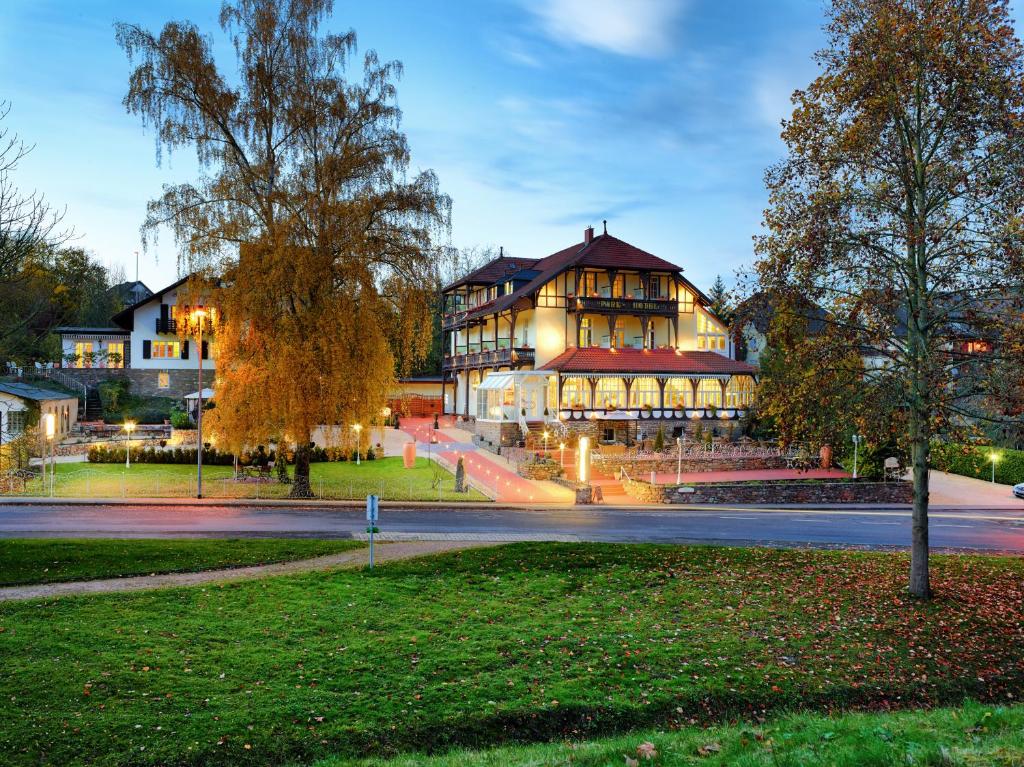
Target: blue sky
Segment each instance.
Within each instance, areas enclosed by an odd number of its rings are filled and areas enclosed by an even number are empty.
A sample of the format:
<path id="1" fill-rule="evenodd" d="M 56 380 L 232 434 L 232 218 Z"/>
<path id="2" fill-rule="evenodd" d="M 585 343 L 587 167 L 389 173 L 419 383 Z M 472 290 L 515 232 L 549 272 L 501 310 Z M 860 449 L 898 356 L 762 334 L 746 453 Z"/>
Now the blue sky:
<path id="1" fill-rule="evenodd" d="M 331 28 L 356 30 L 361 51 L 371 48 L 406 65 L 398 93 L 415 168 L 433 168 L 453 202 L 453 245 L 502 245 L 515 256 L 541 257 L 581 239 L 583 227 L 609 219 L 609 232 L 680 265 L 699 286 L 707 287 L 718 273 L 727 278 L 748 263 L 766 199 L 762 178 L 765 168 L 782 156 L 778 121 L 787 113 L 789 94 L 815 77 L 814 51 L 822 44 L 822 5 L 816 0 L 448 0 L 442 4 L 413 0 L 337 1 Z M 158 168 L 153 139 L 122 106 L 129 66 L 113 38 L 115 20 L 138 22 L 155 30 L 170 18 L 190 20 L 215 33 L 219 0 L 148 0 L 144 3 L 104 0 L 5 0 L 0 6 L 0 98 L 12 103 L 7 125 L 36 147 L 16 176 L 22 188 L 38 190 L 63 207 L 82 244 L 105 262 L 122 262 L 131 278 L 145 204 L 166 183 L 186 179 L 196 170 L 191 155 L 178 152 Z M 175 243 L 166 235 L 141 255 L 140 277 L 154 289 L 176 278 Z"/>

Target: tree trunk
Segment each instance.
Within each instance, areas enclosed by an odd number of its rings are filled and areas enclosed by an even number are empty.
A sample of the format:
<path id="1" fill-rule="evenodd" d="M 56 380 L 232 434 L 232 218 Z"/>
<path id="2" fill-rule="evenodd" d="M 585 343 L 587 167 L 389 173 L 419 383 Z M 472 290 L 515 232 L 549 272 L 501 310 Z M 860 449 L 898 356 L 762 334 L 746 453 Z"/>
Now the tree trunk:
<path id="1" fill-rule="evenodd" d="M 296 443 L 295 458 L 294 480 L 289 494 L 290 498 L 314 498 L 310 482 L 310 442 L 307 434 L 306 439 Z"/>
<path id="2" fill-rule="evenodd" d="M 909 591 L 912 596 L 922 599 L 929 599 L 931 595 L 929 571 L 929 529 L 928 524 L 930 435 L 928 414 L 917 407 L 911 407 L 909 415 L 911 460 L 914 489 L 910 578 Z"/>

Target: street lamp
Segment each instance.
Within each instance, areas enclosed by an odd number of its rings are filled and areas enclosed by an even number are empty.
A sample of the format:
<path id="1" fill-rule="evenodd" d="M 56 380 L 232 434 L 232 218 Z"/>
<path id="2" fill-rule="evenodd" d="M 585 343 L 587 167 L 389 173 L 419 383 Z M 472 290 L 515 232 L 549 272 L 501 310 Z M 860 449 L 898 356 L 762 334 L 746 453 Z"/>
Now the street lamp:
<path id="1" fill-rule="evenodd" d="M 51 412 L 44 415 L 44 431 L 50 455 L 50 492 L 51 498 L 54 494 L 55 462 L 53 446 L 55 438 L 56 424 L 56 415 Z M 43 470 L 44 488 L 45 484 L 46 455 L 43 455 Z"/>
<path id="2" fill-rule="evenodd" d="M 566 446 L 564 442 L 561 442 L 559 446 L 560 454 L 560 459 L 559 463 L 560 467 L 564 467 L 564 450 Z"/>
<path id="3" fill-rule="evenodd" d="M 995 482 L 995 474 L 996 464 L 999 459 L 999 455 L 995 452 L 991 452 L 989 458 L 992 464 L 992 468 L 991 481 L 993 485 Z"/>
<path id="4" fill-rule="evenodd" d="M 132 431 L 136 428 L 135 422 L 129 421 L 125 421 L 123 424 L 123 428 L 127 434 L 126 451 L 126 462 L 125 467 L 130 469 L 130 449 L 131 445 L 130 443 Z"/>
<path id="5" fill-rule="evenodd" d="M 853 478 L 853 479 L 857 479 L 858 475 L 858 451 L 859 445 L 863 442 L 864 438 L 863 435 L 857 434 L 852 435 L 852 439 L 854 446 Z"/>
<path id="6" fill-rule="evenodd" d="M 356 434 L 356 446 L 357 462 L 357 466 L 360 465 L 360 437 L 362 425 L 357 423 L 352 426 L 352 428 Z"/>
<path id="7" fill-rule="evenodd" d="M 203 450 L 202 427 L 203 397 L 203 328 L 206 310 L 202 308 L 192 310 L 191 316 L 193 323 L 197 324 L 198 332 L 198 392 L 196 421 L 197 429 L 197 498 L 202 498 L 202 462 Z"/>

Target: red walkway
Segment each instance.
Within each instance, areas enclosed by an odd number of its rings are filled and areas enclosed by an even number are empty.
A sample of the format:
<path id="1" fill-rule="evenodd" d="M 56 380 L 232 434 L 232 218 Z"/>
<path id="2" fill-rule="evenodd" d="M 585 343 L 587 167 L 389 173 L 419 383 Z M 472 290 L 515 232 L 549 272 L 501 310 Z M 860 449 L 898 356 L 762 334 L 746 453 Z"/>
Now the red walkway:
<path id="1" fill-rule="evenodd" d="M 534 502 L 539 503 L 565 503 L 564 499 L 549 493 L 539 484 L 521 477 L 517 474 L 497 464 L 475 452 L 460 452 L 446 449 L 439 454 L 450 462 L 452 466 L 456 465 L 460 454 L 463 458 L 466 471 L 469 476 L 481 482 L 487 487 L 496 490 L 498 501 L 522 503 Z"/>
<path id="2" fill-rule="evenodd" d="M 400 431 L 410 435 L 417 441 L 425 443 L 433 441 L 439 443 L 444 443 L 456 441 L 439 431 L 433 428 L 434 418 L 416 418 L 410 417 L 400 419 Z M 449 428 L 454 425 L 454 419 L 450 416 L 439 418 L 439 429 Z"/>

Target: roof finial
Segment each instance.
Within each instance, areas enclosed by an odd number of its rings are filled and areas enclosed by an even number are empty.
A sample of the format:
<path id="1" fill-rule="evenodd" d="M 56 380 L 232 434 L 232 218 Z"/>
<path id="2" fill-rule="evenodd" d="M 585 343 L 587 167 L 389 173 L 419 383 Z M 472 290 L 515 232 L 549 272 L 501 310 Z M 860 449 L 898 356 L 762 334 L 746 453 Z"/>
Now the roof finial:
<path id="1" fill-rule="evenodd" d="M 499 246 L 499 257 L 503 257 L 503 246 Z"/>
<path id="2" fill-rule="evenodd" d="M 607 236 L 607 219 L 603 220 L 603 229 L 604 229 L 603 233 Z"/>

